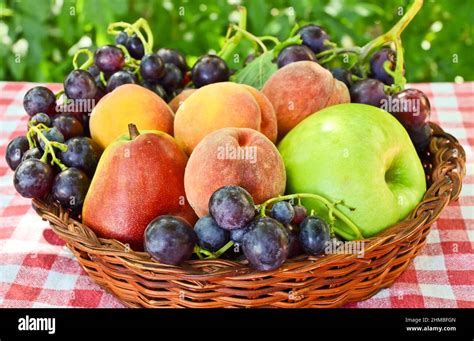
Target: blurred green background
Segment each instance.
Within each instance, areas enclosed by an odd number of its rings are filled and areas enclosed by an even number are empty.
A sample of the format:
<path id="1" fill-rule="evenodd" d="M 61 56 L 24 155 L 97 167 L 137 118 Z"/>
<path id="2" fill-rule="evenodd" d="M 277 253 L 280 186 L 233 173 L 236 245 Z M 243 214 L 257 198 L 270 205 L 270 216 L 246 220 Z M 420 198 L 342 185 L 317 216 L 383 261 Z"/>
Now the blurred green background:
<path id="1" fill-rule="evenodd" d="M 312 22 L 322 25 L 330 34 L 334 42 L 345 45 L 362 45 L 391 27 L 398 19 L 397 11 L 406 7 L 411 1 L 389 0 L 385 1 L 329 0 L 161 0 L 150 1 L 140 0 L 0 0 L 0 80 L 19 80 L 49 82 L 61 82 L 72 68 L 71 57 L 81 47 L 93 48 L 113 41 L 113 37 L 106 33 L 108 23 L 118 21 L 134 22 L 138 17 L 144 17 L 150 22 L 155 38 L 155 48 L 164 46 L 177 48 L 184 52 L 191 64 L 195 57 L 213 50 L 219 50 L 229 22 L 238 21 L 237 5 L 241 4 L 248 8 L 248 30 L 257 35 L 274 35 L 281 39 L 286 38 L 294 24 Z M 461 81 L 474 80 L 473 61 L 474 57 L 473 42 L 474 2 L 470 0 L 426 0 L 423 8 L 402 36 L 406 57 L 407 78 L 409 82 Z M 247 54 L 252 45 L 243 43 L 240 53 Z"/>

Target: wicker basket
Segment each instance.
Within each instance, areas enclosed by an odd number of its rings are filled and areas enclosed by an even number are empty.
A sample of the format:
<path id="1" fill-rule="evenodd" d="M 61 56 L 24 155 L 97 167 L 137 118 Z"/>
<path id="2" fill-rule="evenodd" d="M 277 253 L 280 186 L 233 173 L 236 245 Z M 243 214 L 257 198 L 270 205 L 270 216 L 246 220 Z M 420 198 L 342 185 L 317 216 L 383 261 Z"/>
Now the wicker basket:
<path id="1" fill-rule="evenodd" d="M 429 186 L 423 200 L 414 210 L 408 218 L 386 230 L 376 237 L 366 240 L 363 258 L 355 254 L 336 254 L 319 257 L 302 256 L 289 260 L 277 270 L 266 272 L 253 271 L 245 262 L 236 262 L 222 259 L 189 261 L 180 267 L 165 265 L 152 260 L 147 253 L 129 251 L 125 245 L 115 240 L 98 238 L 87 226 L 70 218 L 67 212 L 60 207 L 36 200 L 32 203 L 41 217 L 49 221 L 53 229 L 65 242 L 94 281 L 113 294 L 126 305 L 132 307 L 183 307 L 206 308 L 235 307 L 278 307 L 285 308 L 308 307 L 338 307 L 348 302 L 368 299 L 383 288 L 389 287 L 406 268 L 423 246 L 431 226 L 449 202 L 458 198 L 465 172 L 465 153 L 458 141 L 435 124 L 431 124 L 434 134 L 423 161 Z"/>

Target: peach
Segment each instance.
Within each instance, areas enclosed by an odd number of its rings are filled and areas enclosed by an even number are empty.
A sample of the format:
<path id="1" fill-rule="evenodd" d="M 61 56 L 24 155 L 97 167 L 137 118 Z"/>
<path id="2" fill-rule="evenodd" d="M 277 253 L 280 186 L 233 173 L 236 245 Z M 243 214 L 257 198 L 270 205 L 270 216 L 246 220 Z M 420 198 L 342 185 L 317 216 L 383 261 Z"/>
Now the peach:
<path id="1" fill-rule="evenodd" d="M 117 138 L 128 132 L 128 124 L 133 122 L 142 130 L 155 130 L 162 131 L 171 135 L 173 134 L 173 124 L 174 116 L 172 111 L 166 103 L 157 95 L 151 91 L 145 88 L 135 84 L 126 84 L 116 88 L 116 89 L 102 98 L 93 109 L 90 119 L 90 130 L 93 140 L 99 144 L 102 149 L 104 149 Z"/>
<path id="2" fill-rule="evenodd" d="M 192 93 L 196 91 L 196 89 L 186 89 L 184 90 L 176 96 L 168 103 L 173 112 L 176 113 L 178 109 L 181 105 Z"/>
<path id="3" fill-rule="evenodd" d="M 291 63 L 280 69 L 267 80 L 262 90 L 263 94 L 269 99 L 275 109 L 278 125 L 278 138 L 280 139 L 306 117 L 330 105 L 350 102 L 349 92 L 345 85 L 336 80 L 329 71 L 313 61 L 301 61 L 299 62 Z"/>
<path id="4" fill-rule="evenodd" d="M 208 201 L 214 191 L 223 186 L 230 185 L 237 185 L 246 189 L 252 196 L 256 204 L 261 203 L 270 198 L 283 194 L 285 190 L 286 180 L 286 174 L 283 162 L 275 145 L 263 134 L 255 130 L 247 128 L 225 128 L 212 132 L 200 141 L 189 158 L 185 171 L 184 181 L 186 197 L 189 203 L 199 217 L 208 214 Z"/>
<path id="5" fill-rule="evenodd" d="M 275 123 L 276 119 L 270 104 L 261 93 L 244 85 L 228 82 L 209 84 L 197 90 L 188 97 L 179 108 L 176 113 L 174 125 L 174 136 L 178 142 L 189 155 L 201 140 L 208 134 L 221 128 L 231 127 L 240 128 L 250 128 L 262 132 L 275 143 L 276 131 L 277 127 Z"/>

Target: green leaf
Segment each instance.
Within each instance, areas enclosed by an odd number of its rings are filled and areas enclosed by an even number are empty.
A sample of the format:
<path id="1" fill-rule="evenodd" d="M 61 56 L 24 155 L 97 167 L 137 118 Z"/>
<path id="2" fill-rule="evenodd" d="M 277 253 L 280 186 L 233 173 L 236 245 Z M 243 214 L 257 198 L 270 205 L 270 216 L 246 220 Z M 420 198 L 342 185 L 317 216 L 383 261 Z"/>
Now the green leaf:
<path id="1" fill-rule="evenodd" d="M 277 65 L 272 62 L 273 58 L 273 51 L 268 51 L 260 56 L 236 73 L 234 80 L 235 82 L 252 86 L 259 90 L 261 90 L 263 86 L 268 79 L 273 73 L 277 71 Z"/>

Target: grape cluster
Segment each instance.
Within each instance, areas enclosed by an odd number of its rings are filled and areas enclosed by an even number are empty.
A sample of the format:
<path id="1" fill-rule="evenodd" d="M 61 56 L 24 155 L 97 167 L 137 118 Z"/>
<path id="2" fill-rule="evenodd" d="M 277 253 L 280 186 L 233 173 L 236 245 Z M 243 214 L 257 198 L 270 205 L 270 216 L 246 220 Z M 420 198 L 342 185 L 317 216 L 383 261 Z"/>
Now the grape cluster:
<path id="1" fill-rule="evenodd" d="M 15 138 L 8 144 L 5 157 L 8 165 L 14 171 L 13 182 L 15 188 L 20 195 L 27 198 L 37 198 L 45 200 L 53 200 L 77 216 L 81 213 L 82 205 L 99 160 L 102 151 L 92 140 L 88 134 L 88 112 L 74 112 L 58 111 L 56 97 L 49 89 L 39 86 L 31 89 L 24 95 L 24 110 L 31 116 L 28 123 L 26 136 L 19 136 Z M 88 72 L 79 72 L 79 78 L 74 78 L 71 84 L 80 79 L 87 80 Z M 85 93 L 83 88 L 75 92 L 70 89 L 73 93 Z M 86 78 L 81 78 L 84 74 Z"/>
<path id="2" fill-rule="evenodd" d="M 314 215 L 308 216 L 305 206 L 299 205 L 293 205 L 287 201 L 279 201 L 273 204 L 270 211 L 271 216 L 257 214 L 257 209 L 251 196 L 244 188 L 237 186 L 224 186 L 213 193 L 209 201 L 209 214 L 202 217 L 194 224 L 194 229 L 179 217 L 163 216 L 157 218 L 150 223 L 145 233 L 145 247 L 152 257 L 166 264 L 178 265 L 192 257 L 192 250 L 201 257 L 208 254 L 212 259 L 221 256 L 232 259 L 246 259 L 253 268 L 264 271 L 274 270 L 281 266 L 286 260 L 303 254 L 316 255 L 321 255 L 330 239 L 330 229 L 327 223 L 319 217 Z"/>

